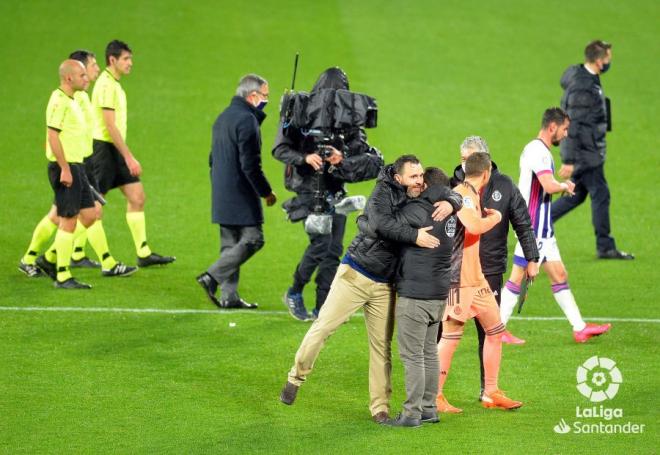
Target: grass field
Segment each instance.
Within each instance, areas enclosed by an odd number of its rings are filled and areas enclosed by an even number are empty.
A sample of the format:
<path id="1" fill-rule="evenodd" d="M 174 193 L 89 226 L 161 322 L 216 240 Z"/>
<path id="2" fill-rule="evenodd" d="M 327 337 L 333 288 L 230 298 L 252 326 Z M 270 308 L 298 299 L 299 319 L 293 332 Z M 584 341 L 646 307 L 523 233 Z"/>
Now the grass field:
<path id="1" fill-rule="evenodd" d="M 0 398 L 0 453 L 434 453 L 658 453 L 659 319 L 657 268 L 658 177 L 660 6 L 656 1 L 578 1 L 565 4 L 524 1 L 418 1 L 177 2 L 173 1 L 57 2 L 10 0 L 0 3 L 1 110 L 2 155 L 0 201 Z M 488 140 L 495 161 L 504 172 L 516 177 L 519 151 L 537 132 L 542 111 L 560 100 L 559 76 L 568 64 L 580 62 L 584 44 L 597 37 L 614 42 L 613 66 L 602 82 L 613 104 L 614 131 L 608 136 L 607 174 L 612 192 L 611 222 L 619 247 L 638 255 L 633 263 L 596 261 L 588 202 L 555 227 L 577 302 L 586 318 L 612 318 L 612 333 L 584 345 L 574 345 L 566 320 L 540 319 L 511 321 L 512 331 L 529 341 L 524 347 L 505 347 L 500 385 L 526 405 L 516 413 L 483 411 L 477 402 L 478 368 L 474 331 L 469 329 L 456 356 L 445 393 L 465 414 L 445 417 L 441 424 L 416 430 L 394 430 L 372 424 L 368 411 L 366 331 L 360 314 L 333 335 L 293 408 L 281 405 L 277 398 L 298 345 L 309 325 L 290 319 L 280 299 L 306 243 L 301 226 L 287 223 L 279 207 L 266 210 L 266 247 L 242 269 L 241 290 L 244 298 L 261 303 L 258 312 L 216 312 L 193 279 L 217 257 L 218 231 L 210 222 L 210 191 L 207 162 L 211 123 L 229 101 L 240 75 L 254 71 L 269 79 L 272 98 L 263 127 L 265 171 L 283 202 L 282 166 L 269 156 L 277 124 L 277 94 L 289 87 L 294 53 L 301 52 L 297 88 L 309 89 L 322 69 L 338 64 L 348 72 L 352 88 L 379 99 L 379 128 L 369 132 L 370 142 L 381 149 L 389 162 L 403 152 L 419 154 L 425 164 L 451 169 L 459 161 L 458 145 L 466 135 L 479 134 Z M 177 262 L 168 268 L 142 270 L 128 279 L 106 279 L 86 270 L 78 275 L 95 286 L 91 292 L 70 293 L 54 290 L 48 279 L 29 280 L 15 269 L 36 224 L 53 200 L 44 169 L 44 113 L 49 94 L 57 85 L 56 67 L 70 51 L 84 46 L 102 56 L 105 44 L 116 37 L 128 42 L 134 50 L 134 72 L 123 80 L 129 103 L 128 143 L 144 167 L 149 241 L 156 252 L 177 255 Z M 576 419 L 576 407 L 591 407 L 575 388 L 577 367 L 594 354 L 615 359 L 624 379 L 617 396 L 603 406 L 623 409 L 623 418 L 608 422 L 646 424 L 644 434 L 556 434 L 552 428 L 562 419 L 595 423 L 600 419 Z M 104 222 L 114 256 L 132 265 L 136 261 L 120 194 L 110 193 Z M 532 287 L 523 317 L 561 317 L 544 276 Z M 402 367 L 395 347 L 392 410 L 397 413 L 404 398 Z M 369 194 L 372 182 L 350 186 L 351 194 Z M 197 312 L 118 312 L 123 309 L 190 310 Z M 346 244 L 356 231 L 349 221 Z M 69 311 L 65 308 L 108 310 L 95 312 Z M 62 311 L 21 311 L 28 307 Z"/>

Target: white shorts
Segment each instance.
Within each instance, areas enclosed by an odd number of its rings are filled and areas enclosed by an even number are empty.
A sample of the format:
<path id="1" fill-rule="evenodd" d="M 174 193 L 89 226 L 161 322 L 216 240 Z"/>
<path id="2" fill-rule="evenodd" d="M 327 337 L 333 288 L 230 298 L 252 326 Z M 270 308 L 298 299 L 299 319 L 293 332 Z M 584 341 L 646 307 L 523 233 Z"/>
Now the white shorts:
<path id="1" fill-rule="evenodd" d="M 556 239 L 553 235 L 551 238 L 537 238 L 536 240 L 539 253 L 539 264 L 542 264 L 547 261 L 552 262 L 556 261 L 561 262 L 561 258 Z M 528 262 L 525 258 L 522 248 L 518 241 L 515 248 L 513 261 L 516 266 L 526 267 Z"/>

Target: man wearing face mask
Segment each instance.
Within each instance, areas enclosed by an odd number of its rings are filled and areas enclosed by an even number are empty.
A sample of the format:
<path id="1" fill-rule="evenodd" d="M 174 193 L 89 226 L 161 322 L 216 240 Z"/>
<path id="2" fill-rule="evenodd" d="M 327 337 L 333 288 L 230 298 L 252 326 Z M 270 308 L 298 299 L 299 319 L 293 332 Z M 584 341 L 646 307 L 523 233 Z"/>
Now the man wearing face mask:
<path id="1" fill-rule="evenodd" d="M 269 88 L 266 80 L 256 74 L 248 74 L 241 79 L 229 106 L 217 118 L 212 129 L 212 144 L 209 161 L 212 190 L 212 222 L 220 225 L 221 257 L 196 279 L 212 303 L 221 308 L 238 308 L 255 309 L 257 304 L 246 302 L 238 296 L 239 267 L 264 245 L 262 226 L 264 219 L 260 198 L 264 199 L 268 207 L 274 205 L 277 199 L 261 167 L 261 139 L 260 126 L 266 116 L 263 110 L 269 98 Z M 219 286 L 222 291 L 219 300 L 216 295 Z"/>
<path id="2" fill-rule="evenodd" d="M 316 138 L 307 131 L 291 127 L 285 128 L 281 121 L 272 152 L 274 157 L 285 164 L 285 185 L 287 189 L 296 193 L 295 197 L 287 201 L 283 205 L 292 221 L 301 221 L 313 212 L 317 203 L 315 192 L 321 191 L 324 202 L 323 210 L 329 212 L 332 217 L 331 233 L 326 234 L 308 233 L 309 243 L 293 274 L 293 280 L 284 297 L 284 301 L 293 317 L 299 320 L 313 320 L 317 318 L 320 310 L 326 299 L 343 251 L 343 240 L 347 215 L 335 211 L 329 201 L 346 201 L 345 183 L 350 183 L 370 180 L 377 177 L 384 163 L 383 158 L 379 151 L 368 144 L 364 128 L 353 127 L 342 136 L 334 137 L 331 144 L 320 147 Z M 322 72 L 310 93 L 314 94 L 324 89 L 349 89 L 348 76 L 339 68 L 333 67 Z M 309 315 L 303 301 L 303 290 L 316 271 L 316 303 Z"/>
<path id="3" fill-rule="evenodd" d="M 564 72 L 560 82 L 564 92 L 560 105 L 570 116 L 571 124 L 568 136 L 561 144 L 562 165 L 559 171 L 559 176 L 566 179 L 570 178 L 575 184 L 575 196 L 562 196 L 553 204 L 551 216 L 553 223 L 585 201 L 588 194 L 591 198 L 592 212 L 592 220 L 596 236 L 597 257 L 603 259 L 634 259 L 634 255 L 617 250 L 614 238 L 610 234 L 610 218 L 609 214 L 610 194 L 604 171 L 604 165 L 606 154 L 606 131 L 611 131 L 611 116 L 609 99 L 604 96 L 599 76 L 610 68 L 612 56 L 612 45 L 600 40 L 595 40 L 585 47 L 585 63 L 581 65 L 573 65 Z"/>

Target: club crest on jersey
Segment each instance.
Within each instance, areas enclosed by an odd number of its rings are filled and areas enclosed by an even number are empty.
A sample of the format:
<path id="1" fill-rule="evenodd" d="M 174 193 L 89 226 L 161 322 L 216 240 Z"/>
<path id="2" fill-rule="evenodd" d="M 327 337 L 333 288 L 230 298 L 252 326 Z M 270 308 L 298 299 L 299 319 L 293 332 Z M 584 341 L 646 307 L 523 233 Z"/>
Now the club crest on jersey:
<path id="1" fill-rule="evenodd" d="M 456 217 L 454 216 L 450 216 L 447 221 L 445 225 L 445 231 L 446 235 L 450 238 L 452 238 L 455 236 L 456 228 Z"/>
<path id="2" fill-rule="evenodd" d="M 492 199 L 496 202 L 499 202 L 502 198 L 502 194 L 497 190 L 495 190 L 492 195 Z"/>
<path id="3" fill-rule="evenodd" d="M 472 199 L 467 196 L 464 196 L 463 199 L 463 206 L 469 208 L 475 208 L 475 206 L 472 200 Z"/>

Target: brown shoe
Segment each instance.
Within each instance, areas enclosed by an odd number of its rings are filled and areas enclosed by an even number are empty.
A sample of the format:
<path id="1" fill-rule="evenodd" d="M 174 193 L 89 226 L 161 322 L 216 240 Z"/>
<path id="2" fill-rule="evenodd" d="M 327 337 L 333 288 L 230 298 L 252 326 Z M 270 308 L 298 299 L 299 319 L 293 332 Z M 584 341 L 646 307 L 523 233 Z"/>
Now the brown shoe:
<path id="1" fill-rule="evenodd" d="M 373 421 L 380 424 L 385 424 L 389 419 L 389 415 L 386 411 L 381 411 L 372 416 Z"/>
<path id="2" fill-rule="evenodd" d="M 281 392 L 280 398 L 281 402 L 287 405 L 291 405 L 294 403 L 299 387 L 288 381 Z"/>

